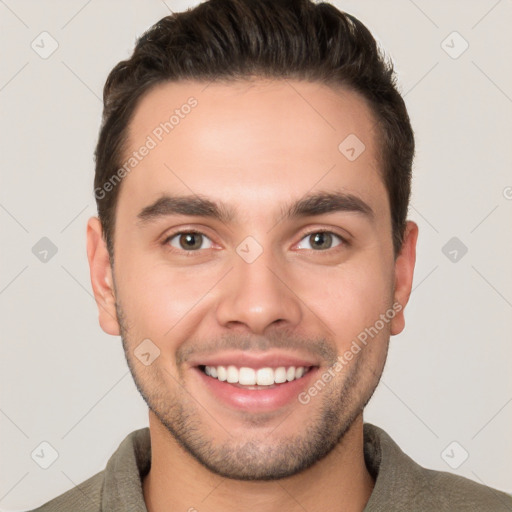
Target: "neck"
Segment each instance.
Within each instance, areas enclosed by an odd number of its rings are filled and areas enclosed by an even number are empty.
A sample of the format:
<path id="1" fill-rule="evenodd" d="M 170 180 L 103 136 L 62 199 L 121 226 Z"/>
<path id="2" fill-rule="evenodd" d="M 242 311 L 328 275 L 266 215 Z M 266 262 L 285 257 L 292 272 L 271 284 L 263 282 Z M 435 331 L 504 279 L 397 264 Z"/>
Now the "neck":
<path id="1" fill-rule="evenodd" d="M 363 447 L 363 415 L 358 416 L 335 449 L 312 467 L 294 476 L 274 481 L 244 481 L 232 480 L 218 476 L 201 465 L 177 443 L 169 432 L 150 410 L 149 415 L 152 459 L 150 471 L 143 480 L 143 492 L 148 512 L 162 512 L 170 510 L 224 512 L 239 512 L 244 509 L 259 512 L 281 512 L 285 510 L 292 512 L 342 512 L 359 512 L 363 510 L 372 492 L 374 482 L 365 465 Z"/>

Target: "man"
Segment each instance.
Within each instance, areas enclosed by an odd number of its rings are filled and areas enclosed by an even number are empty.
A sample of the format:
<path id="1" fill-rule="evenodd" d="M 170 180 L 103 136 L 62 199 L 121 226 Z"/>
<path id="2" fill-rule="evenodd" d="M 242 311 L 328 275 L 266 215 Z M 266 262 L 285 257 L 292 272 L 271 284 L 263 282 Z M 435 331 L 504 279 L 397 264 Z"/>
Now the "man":
<path id="1" fill-rule="evenodd" d="M 390 336 L 401 332 L 412 283 L 418 227 L 406 219 L 415 142 L 404 102 L 395 88 L 393 70 L 380 53 L 372 36 L 359 21 L 328 4 L 305 1 L 209 0 L 194 9 L 164 18 L 141 37 L 131 58 L 115 66 L 104 88 L 104 117 L 96 152 L 95 192 L 100 217 L 89 219 L 87 234 L 89 264 L 102 330 L 120 336 L 134 380 L 149 409 L 149 428 L 130 433 L 112 457 L 105 470 L 37 510 L 46 511 L 243 511 L 512 510 L 512 499 L 505 494 L 455 475 L 423 469 L 406 456 L 383 430 L 363 422 L 363 410 L 375 390 L 383 370 Z"/>

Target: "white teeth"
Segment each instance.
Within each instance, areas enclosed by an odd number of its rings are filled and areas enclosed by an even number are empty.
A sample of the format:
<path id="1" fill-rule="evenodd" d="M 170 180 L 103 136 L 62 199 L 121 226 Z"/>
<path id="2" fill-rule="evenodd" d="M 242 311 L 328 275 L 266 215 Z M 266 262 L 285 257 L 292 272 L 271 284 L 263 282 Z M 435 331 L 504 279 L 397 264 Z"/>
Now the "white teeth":
<path id="1" fill-rule="evenodd" d="M 227 373 L 226 368 L 222 366 L 218 366 L 217 369 L 217 377 L 219 381 L 226 381 L 227 377 Z M 205 371 L 206 369 L 208 367 L 205 367 Z"/>
<path id="2" fill-rule="evenodd" d="M 237 383 L 239 379 L 239 374 L 238 369 L 234 366 L 228 366 L 227 371 L 227 382 L 230 383 Z"/>
<path id="3" fill-rule="evenodd" d="M 286 378 L 287 374 L 286 369 L 285 367 L 278 367 L 274 372 L 274 379 L 275 383 L 282 383 L 286 382 Z"/>
<path id="4" fill-rule="evenodd" d="M 245 367 L 243 367 L 239 369 L 238 382 L 243 385 L 255 385 L 256 383 L 256 373 L 254 369 Z"/>
<path id="5" fill-rule="evenodd" d="M 238 383 L 242 385 L 251 386 L 257 385 L 262 386 L 270 386 L 274 384 L 279 384 L 292 381 L 300 378 L 308 372 L 310 368 L 302 367 L 279 367 L 274 369 L 270 367 L 261 368 L 256 370 L 252 368 L 246 367 L 238 368 L 232 365 L 226 366 L 205 366 L 204 371 L 207 375 L 216 378 L 220 381 L 226 381 L 229 383 Z"/>
<path id="6" fill-rule="evenodd" d="M 273 385 L 275 381 L 274 380 L 274 370 L 271 368 L 262 368 L 257 370 L 256 379 L 258 385 Z"/>

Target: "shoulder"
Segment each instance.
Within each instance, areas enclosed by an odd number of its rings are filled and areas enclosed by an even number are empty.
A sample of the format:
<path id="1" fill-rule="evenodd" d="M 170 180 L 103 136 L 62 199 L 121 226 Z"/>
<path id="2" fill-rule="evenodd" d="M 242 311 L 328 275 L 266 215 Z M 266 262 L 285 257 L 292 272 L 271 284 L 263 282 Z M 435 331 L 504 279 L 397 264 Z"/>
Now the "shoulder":
<path id="1" fill-rule="evenodd" d="M 420 465 L 421 474 L 417 476 L 423 480 L 422 487 L 424 490 L 424 497 L 431 500 L 431 502 L 436 504 L 438 510 L 463 511 L 495 511 L 512 512 L 512 497 L 502 492 L 458 475 L 442 471 L 436 471 L 423 468 Z"/>
<path id="2" fill-rule="evenodd" d="M 73 488 L 30 512 L 68 512 L 72 511 L 89 512 L 101 512 L 101 495 L 104 479 L 104 475 L 105 471 L 101 471 Z"/>
<path id="3" fill-rule="evenodd" d="M 104 470 L 98 473 L 66 492 L 30 512 L 100 512 L 104 510 L 126 510 L 125 503 L 137 503 L 142 510 L 143 500 L 141 488 L 141 475 L 145 474 L 149 469 L 151 461 L 151 450 L 149 428 L 146 427 L 132 432 L 126 436 L 117 449 L 111 456 Z"/>
<path id="4" fill-rule="evenodd" d="M 407 512 L 429 510 L 457 512 L 456 511 L 470 512 L 475 511 L 512 512 L 512 497 L 500 491 L 448 472 L 432 470 L 422 467 L 405 454 L 385 431 L 371 424 L 364 424 L 365 459 L 368 469 L 375 479 L 375 487 L 364 512 L 374 512 L 388 510 L 403 511 Z"/>

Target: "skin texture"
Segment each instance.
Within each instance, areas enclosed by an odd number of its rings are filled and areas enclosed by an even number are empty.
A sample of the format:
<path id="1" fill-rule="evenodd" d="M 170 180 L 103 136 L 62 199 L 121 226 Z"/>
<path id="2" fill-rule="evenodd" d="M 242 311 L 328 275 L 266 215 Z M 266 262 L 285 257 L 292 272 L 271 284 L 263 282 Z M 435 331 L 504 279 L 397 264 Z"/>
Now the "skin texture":
<path id="1" fill-rule="evenodd" d="M 198 104 L 122 181 L 116 215 L 113 270 L 97 217 L 88 223 L 88 257 L 101 328 L 107 333 L 122 337 L 125 354 L 137 386 L 148 405 L 152 448 L 152 468 L 142 485 L 149 512 L 168 510 L 284 510 L 363 510 L 374 484 L 364 465 L 362 410 L 376 388 L 384 365 L 390 336 L 404 329 L 404 309 L 411 291 L 418 226 L 408 221 L 403 247 L 396 259 L 393 253 L 390 208 L 380 171 L 375 120 L 364 100 L 356 93 L 307 82 L 258 80 L 226 84 L 190 82 L 160 84 L 140 101 L 131 122 L 126 156 L 142 145 L 153 130 L 193 95 Z M 393 303 L 401 308 L 307 405 L 295 400 L 272 412 L 236 409 L 213 398 L 193 367 L 202 356 L 226 349 L 261 353 L 275 348 L 316 361 L 322 375 L 365 329 L 375 324 L 381 314 L 393 309 Z M 226 203 L 237 214 L 229 223 L 203 216 L 170 215 L 142 224 L 136 216 L 165 193 L 198 196 Z M 364 201 L 373 211 L 372 217 L 353 211 L 339 211 L 301 218 L 282 218 L 281 209 L 306 195 L 319 191 L 350 193 Z M 141 364 L 133 351 L 148 337 L 161 352 L 151 365 Z M 337 147 L 351 133 L 365 144 L 365 150 L 352 162 Z M 237 253 L 238 245 L 251 235 L 263 251 L 251 264 Z M 165 242 L 178 229 L 200 231 L 204 236 L 195 239 L 198 249 L 190 250 L 179 235 Z M 336 235 L 321 244 L 310 233 L 328 231 Z"/>

